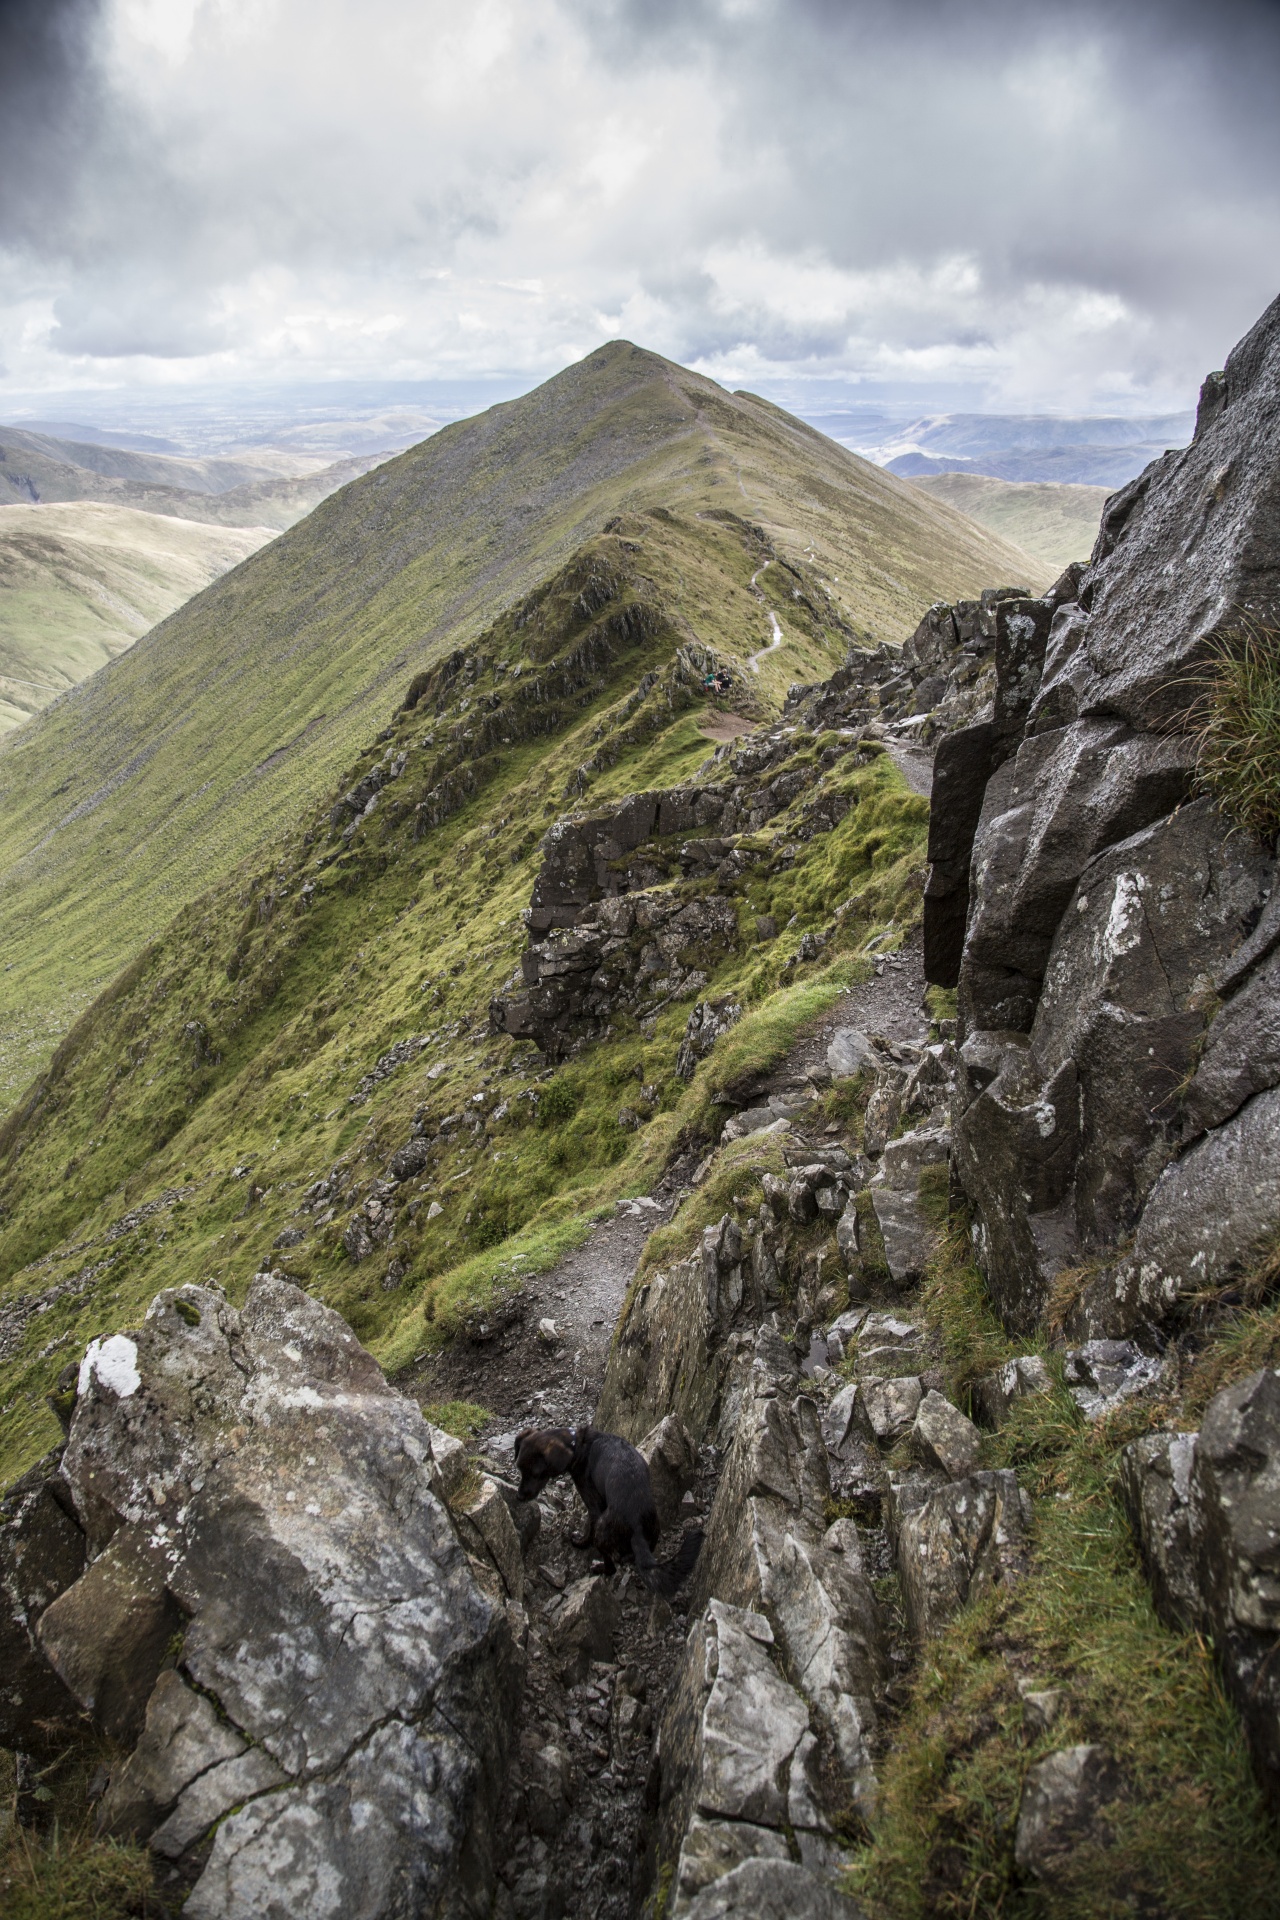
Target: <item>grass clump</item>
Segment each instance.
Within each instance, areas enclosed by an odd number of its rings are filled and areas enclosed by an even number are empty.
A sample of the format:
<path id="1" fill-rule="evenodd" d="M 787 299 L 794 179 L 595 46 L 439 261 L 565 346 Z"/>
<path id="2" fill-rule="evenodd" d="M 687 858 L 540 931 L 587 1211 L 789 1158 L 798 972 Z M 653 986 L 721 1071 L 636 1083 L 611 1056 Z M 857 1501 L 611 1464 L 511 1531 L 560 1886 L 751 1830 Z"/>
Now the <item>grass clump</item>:
<path id="1" fill-rule="evenodd" d="M 1280 833 L 1280 628 L 1246 620 L 1220 640 L 1199 701 L 1198 772 L 1200 784 L 1235 822 L 1273 844 Z"/>
<path id="2" fill-rule="evenodd" d="M 1208 1648 L 1166 1629 L 1157 1618 L 1113 1484 L 1117 1448 L 1152 1419 L 1150 1410 L 1127 1410 L 1091 1428 L 1062 1393 L 1023 1402 L 1002 1438 L 1003 1463 L 1036 1468 L 1019 1476 L 1037 1493 L 1033 1566 L 1021 1583 L 966 1610 L 923 1655 L 882 1773 L 882 1796 L 872 1844 L 853 1870 L 851 1888 L 877 1920 L 991 1914 L 1105 1920 L 1144 1911 L 1193 1920 L 1261 1920 L 1275 1911 L 1275 1849 L 1236 1716 L 1221 1693 Z M 1049 1890 L 1024 1883 L 1012 1857 L 1017 1815 L 1026 1770 L 1047 1753 L 1078 1742 L 1102 1743 L 1118 1762 L 1126 1787 L 1113 1818 L 1114 1844 L 1100 1851 L 1079 1850 L 1070 1882 Z M 1050 1732 L 1028 1739 L 1017 1681 L 1062 1689 L 1063 1707 Z"/>
<path id="3" fill-rule="evenodd" d="M 454 1401 L 424 1403 L 421 1410 L 428 1423 L 462 1441 L 469 1440 L 482 1430 L 492 1417 L 490 1411 L 477 1403 Z"/>

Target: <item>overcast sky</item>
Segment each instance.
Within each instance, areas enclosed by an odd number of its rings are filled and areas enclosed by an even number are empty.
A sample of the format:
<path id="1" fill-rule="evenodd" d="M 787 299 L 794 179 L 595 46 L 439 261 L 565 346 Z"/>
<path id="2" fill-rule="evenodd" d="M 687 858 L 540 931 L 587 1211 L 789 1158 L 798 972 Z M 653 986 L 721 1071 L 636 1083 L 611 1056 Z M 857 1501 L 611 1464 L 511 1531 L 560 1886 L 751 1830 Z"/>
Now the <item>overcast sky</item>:
<path id="1" fill-rule="evenodd" d="M 0 0 L 0 404 L 41 389 L 513 376 L 524 386 L 620 334 L 738 385 L 834 398 L 918 393 L 922 406 L 1132 411 L 1179 407 L 1280 288 L 1280 13 L 1279 0 L 1121 0 L 414 0 Z"/>

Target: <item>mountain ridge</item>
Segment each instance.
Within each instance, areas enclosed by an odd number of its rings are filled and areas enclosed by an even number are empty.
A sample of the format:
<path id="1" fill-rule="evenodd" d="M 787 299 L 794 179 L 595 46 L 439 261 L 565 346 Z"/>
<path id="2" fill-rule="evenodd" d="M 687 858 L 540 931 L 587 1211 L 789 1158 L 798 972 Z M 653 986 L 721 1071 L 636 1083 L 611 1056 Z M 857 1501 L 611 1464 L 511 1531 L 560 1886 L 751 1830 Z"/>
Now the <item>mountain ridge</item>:
<path id="1" fill-rule="evenodd" d="M 726 503 L 761 520 L 778 546 L 825 579 L 852 624 L 886 639 L 904 639 L 930 600 L 1036 571 L 1027 557 L 763 402 L 736 398 L 705 379 L 623 341 L 608 345 L 524 397 L 447 427 L 323 501 L 306 520 L 193 600 L 100 675 L 68 694 L 0 748 L 0 932 L 15 960 L 0 981 L 0 1070 L 11 1089 L 33 1070 L 79 1008 L 178 907 L 321 792 L 358 743 L 384 724 L 399 687 L 436 655 L 473 637 L 616 512 L 653 502 L 696 511 Z M 801 660 L 784 650 L 762 670 L 778 696 Z M 768 644 L 771 629 L 756 605 L 742 610 L 751 652 Z M 709 603 L 695 617 L 714 630 L 726 611 Z"/>

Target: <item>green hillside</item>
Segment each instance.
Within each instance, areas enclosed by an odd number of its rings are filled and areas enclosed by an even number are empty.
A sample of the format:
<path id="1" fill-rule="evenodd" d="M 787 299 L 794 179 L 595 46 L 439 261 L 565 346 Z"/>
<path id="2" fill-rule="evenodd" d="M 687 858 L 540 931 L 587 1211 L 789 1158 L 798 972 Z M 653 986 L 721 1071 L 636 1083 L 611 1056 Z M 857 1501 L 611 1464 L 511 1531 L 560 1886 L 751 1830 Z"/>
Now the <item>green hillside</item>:
<path id="1" fill-rule="evenodd" d="M 185 606 L 114 663 L 0 746 L 0 942 L 10 960 L 0 979 L 0 1087 L 16 1093 L 95 992 L 190 900 L 299 815 L 386 722 L 409 675 L 475 636 L 620 511 L 663 505 L 688 520 L 723 508 L 748 517 L 860 634 L 900 641 L 932 600 L 975 592 L 995 579 L 1042 584 L 1050 571 L 919 490 L 876 469 L 764 401 L 735 394 L 626 343 L 613 343 L 524 397 L 444 430 L 332 496 L 304 521 Z M 745 586 L 694 588 L 673 582 L 681 631 L 744 657 L 764 648 L 772 636 L 765 603 Z M 845 642 L 802 640 L 785 595 L 776 605 L 785 638 L 753 675 L 763 698 L 778 700 L 789 681 L 825 670 Z"/>
<path id="2" fill-rule="evenodd" d="M 709 756 L 703 674 L 714 656 L 734 675 L 733 700 L 760 713 L 776 702 L 777 668 L 756 676 L 743 662 L 771 608 L 785 627 L 789 669 L 813 680 L 851 635 L 811 570 L 773 558 L 759 527 L 731 511 L 692 507 L 622 514 L 478 638 L 473 650 L 385 691 L 379 732 L 286 834 L 180 911 L 87 1012 L 0 1130 L 0 1457 L 4 1477 L 50 1441 L 45 1395 L 68 1356 L 108 1322 L 136 1315 L 159 1285 L 216 1273 L 237 1298 L 256 1268 L 282 1259 L 395 1365 L 452 1331 L 498 1280 L 573 1243 L 595 1208 L 651 1179 L 682 1133 L 707 1127 L 707 1075 L 688 1089 L 672 1070 L 689 1003 L 682 993 L 643 1020 L 620 1014 L 612 1043 L 582 1052 L 559 1071 L 557 1097 L 538 1095 L 540 1059 L 528 1041 L 490 1035 L 488 1007 L 518 961 L 541 833 L 562 812 L 688 778 Z M 784 1049 L 798 1019 L 835 996 L 869 931 L 918 916 L 927 807 L 884 755 L 837 768 L 840 819 L 834 830 L 805 841 L 802 821 L 825 777 L 807 734 L 797 744 L 794 806 L 746 841 L 740 936 L 710 961 L 715 986 L 760 1007 L 758 1032 L 744 1022 L 747 1045 Z M 443 1123 L 427 1198 L 401 1214 L 386 1256 L 353 1264 L 344 1246 L 350 1182 L 370 1179 L 425 1111 Z M 817 965 L 796 976 L 795 942 L 848 894 L 853 905 Z M 334 1206 L 295 1225 L 306 1189 L 338 1164 Z M 340 799 L 375 768 L 386 783 L 372 812 Z M 632 1132 L 618 1116 L 642 1083 L 654 1089 Z M 717 656 L 693 635 L 727 604 Z M 760 945 L 754 924 L 766 912 L 785 932 Z M 468 1117 L 507 1104 L 490 1137 Z"/>
<path id="3" fill-rule="evenodd" d="M 66 504 L 0 507 L 0 732 L 20 724 L 129 647 L 152 626 L 270 539 L 271 529 L 216 526 L 87 501 Z"/>
<path id="4" fill-rule="evenodd" d="M 1016 544 L 1056 575 L 1074 560 L 1087 560 L 1097 534 L 1103 505 L 1112 490 L 1108 487 L 1046 482 L 1012 482 L 977 473 L 950 472 L 913 479 L 911 483 L 936 500 L 943 501 L 1003 538 Z"/>

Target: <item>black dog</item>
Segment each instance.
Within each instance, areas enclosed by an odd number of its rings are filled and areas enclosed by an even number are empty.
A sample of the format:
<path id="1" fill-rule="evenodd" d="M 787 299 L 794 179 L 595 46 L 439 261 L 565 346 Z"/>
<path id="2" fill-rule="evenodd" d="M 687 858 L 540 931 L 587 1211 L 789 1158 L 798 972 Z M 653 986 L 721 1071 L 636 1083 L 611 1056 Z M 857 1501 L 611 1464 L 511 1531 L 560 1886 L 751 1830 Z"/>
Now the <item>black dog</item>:
<path id="1" fill-rule="evenodd" d="M 640 1581 L 652 1591 L 670 1599 L 691 1572 L 702 1543 L 701 1531 L 687 1533 L 674 1560 L 660 1567 L 653 1555 L 660 1531 L 647 1462 L 637 1449 L 621 1438 L 586 1426 L 526 1431 L 516 1435 L 515 1452 L 522 1501 L 536 1499 L 550 1479 L 569 1472 L 588 1511 L 587 1532 L 572 1541 L 576 1547 L 594 1546 L 604 1560 L 607 1573 L 613 1573 L 615 1556 L 632 1558 Z"/>

